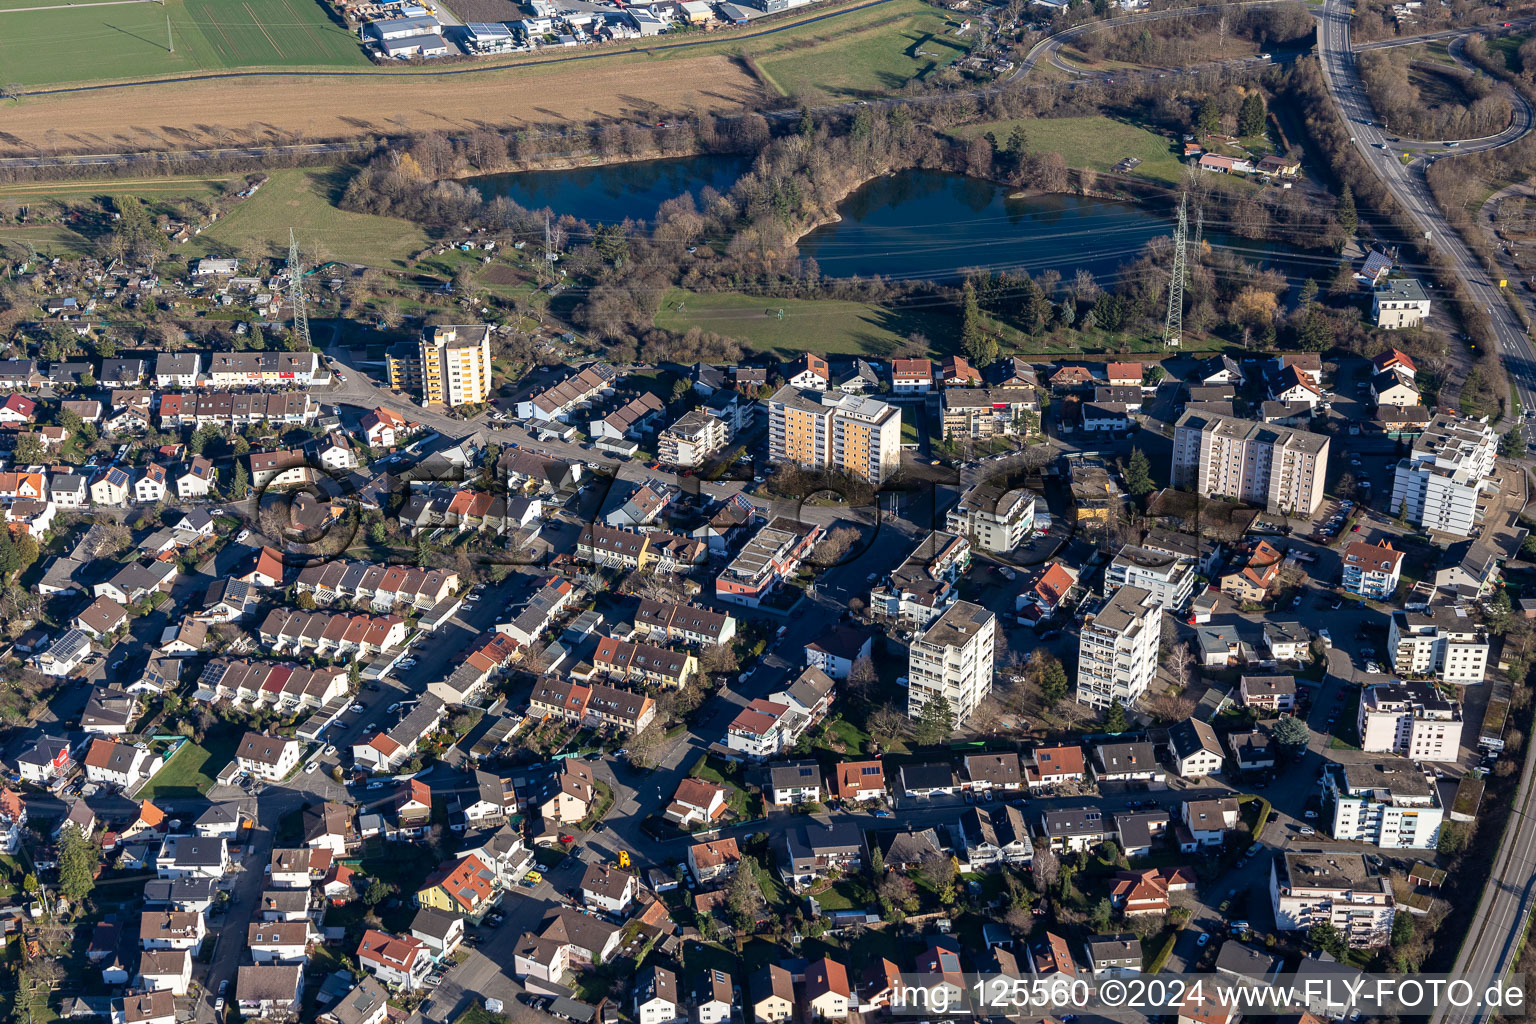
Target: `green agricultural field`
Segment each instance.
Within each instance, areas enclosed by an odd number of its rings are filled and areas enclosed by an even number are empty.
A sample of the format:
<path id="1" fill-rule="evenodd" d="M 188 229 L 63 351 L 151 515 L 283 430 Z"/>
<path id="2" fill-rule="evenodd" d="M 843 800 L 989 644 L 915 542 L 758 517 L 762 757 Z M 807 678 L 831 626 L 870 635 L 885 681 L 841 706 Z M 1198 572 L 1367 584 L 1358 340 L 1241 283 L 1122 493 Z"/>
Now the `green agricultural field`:
<path id="1" fill-rule="evenodd" d="M 1171 140 L 1141 127 L 1104 116 L 1079 117 L 996 121 L 966 126 L 957 133 L 967 138 L 992 132 L 1000 145 L 1005 144 L 1015 125 L 1022 126 L 1026 134 L 1028 149 L 1033 152 L 1056 152 L 1061 154 L 1069 167 L 1109 172 L 1121 161 L 1129 157 L 1138 157 L 1141 161 L 1131 175 L 1172 183 L 1179 182 L 1184 172 L 1184 164 L 1176 157 Z"/>
<path id="2" fill-rule="evenodd" d="M 694 327 L 733 338 L 759 352 L 787 355 L 809 351 L 833 355 L 856 354 L 887 358 L 914 332 L 920 333 L 938 345 L 958 335 L 958 317 L 951 312 L 928 309 L 910 311 L 848 301 L 775 299 L 736 293 L 695 293 L 673 288 L 665 295 L 655 319 L 657 326 L 680 333 Z M 776 313 L 782 307 L 784 314 L 781 320 Z"/>
<path id="3" fill-rule="evenodd" d="M 405 266 L 407 257 L 429 244 L 427 234 L 418 226 L 406 220 L 342 211 L 333 204 L 345 184 L 344 172 L 326 169 L 289 169 L 272 172 L 269 183 L 200 235 L 193 244 L 202 253 L 259 251 L 267 255 L 287 252 L 290 228 L 296 229 L 302 245 L 313 246 L 325 258 L 376 266 Z"/>
<path id="4" fill-rule="evenodd" d="M 0 65 L 5 83 L 32 86 L 105 80 L 251 66 L 369 66 L 356 39 L 328 16 L 317 0 L 169 0 L 164 4 L 64 4 L 44 10 L 18 10 L 51 2 L 40 0 L 25 4 L 10 0 L 0 0 Z M 217 111 L 208 111 L 209 122 L 217 122 Z M 131 122 L 131 107 L 123 115 Z"/>
<path id="5" fill-rule="evenodd" d="M 818 93 L 834 98 L 883 95 L 898 90 L 910 80 L 920 79 L 966 55 L 972 35 L 958 38 L 953 34 L 960 24 L 935 7 L 909 0 L 876 8 L 881 17 L 861 26 L 838 20 L 835 30 L 820 26 L 820 34 L 780 43 L 756 58 L 757 67 L 783 95 L 812 96 Z"/>
<path id="6" fill-rule="evenodd" d="M 184 199 L 207 199 L 221 194 L 231 181 L 242 180 L 233 176 L 216 177 L 168 176 L 163 178 L 152 178 L 35 182 L 0 184 L 0 202 L 41 203 L 54 200 L 64 203 L 78 203 L 98 200 L 104 197 L 136 196 L 148 203 L 173 202 Z"/>

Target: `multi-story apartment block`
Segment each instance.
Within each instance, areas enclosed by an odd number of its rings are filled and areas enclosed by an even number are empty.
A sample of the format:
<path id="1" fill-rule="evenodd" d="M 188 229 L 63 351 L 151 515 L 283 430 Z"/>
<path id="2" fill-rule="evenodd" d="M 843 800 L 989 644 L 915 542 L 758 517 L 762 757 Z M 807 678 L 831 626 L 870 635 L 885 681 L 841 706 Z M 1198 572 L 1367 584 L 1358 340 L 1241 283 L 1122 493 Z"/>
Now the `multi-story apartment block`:
<path id="1" fill-rule="evenodd" d="M 693 409 L 658 435 L 658 459 L 662 464 L 684 469 L 694 468 L 702 465 L 714 454 L 724 448 L 730 440 L 731 432 L 728 422 L 702 409 Z"/>
<path id="2" fill-rule="evenodd" d="M 1386 600 L 1394 594 L 1400 580 L 1403 553 L 1394 549 L 1389 542 L 1384 540 L 1376 544 L 1357 541 L 1347 545 L 1342 562 L 1342 586 L 1346 591 L 1365 597 Z"/>
<path id="3" fill-rule="evenodd" d="M 978 484 L 970 489 L 947 514 L 946 527 L 950 532 L 968 537 L 976 547 L 982 550 L 1000 553 L 1010 552 L 1034 532 L 1036 497 L 1024 488 L 1007 489 L 993 484 Z"/>
<path id="4" fill-rule="evenodd" d="M 1393 491 L 1388 510 L 1425 529 L 1462 537 L 1470 536 L 1477 522 L 1477 500 L 1486 480 L 1492 475 L 1497 452 L 1497 437 L 1485 419 L 1470 419 L 1449 412 L 1437 414 L 1415 442 L 1409 456 L 1399 462 L 1394 471 Z"/>
<path id="5" fill-rule="evenodd" d="M 887 581 L 878 584 L 871 590 L 869 607 L 872 615 L 895 623 L 906 629 L 924 629 L 957 600 L 956 583 L 970 563 L 972 548 L 966 537 L 938 531 L 927 534 L 918 546 L 890 575 Z"/>
<path id="6" fill-rule="evenodd" d="M 1396 906 L 1389 879 L 1372 871 L 1363 854 L 1334 850 L 1288 850 L 1271 861 L 1270 894 L 1277 927 L 1284 931 L 1307 931 L 1324 921 L 1335 925 L 1353 948 L 1379 947 L 1389 942 Z"/>
<path id="7" fill-rule="evenodd" d="M 1364 752 L 1400 754 L 1415 761 L 1454 762 L 1458 760 L 1463 718 L 1459 703 L 1442 695 L 1431 685 L 1417 680 L 1370 686 L 1365 687 L 1358 714 L 1361 748 Z"/>
<path id="8" fill-rule="evenodd" d="M 1374 324 L 1385 329 L 1396 329 L 1416 326 L 1429 316 L 1431 303 L 1419 280 L 1408 278 L 1388 279 L 1372 291 L 1372 313 Z"/>
<path id="9" fill-rule="evenodd" d="M 1152 593 L 1138 586 L 1124 585 L 1115 591 L 1098 613 L 1087 618 L 1081 630 L 1076 695 L 1078 702 L 1105 709 L 1118 699 L 1122 705 L 1130 706 L 1146 691 L 1156 674 L 1160 631 L 1161 605 Z"/>
<path id="10" fill-rule="evenodd" d="M 1206 497 L 1226 497 L 1262 506 L 1271 513 L 1292 512 L 1310 516 L 1322 501 L 1329 451 L 1330 438 L 1310 432 L 1191 410 L 1182 414 L 1175 427 L 1172 464 L 1172 485 L 1178 488 L 1194 491 Z"/>
<path id="11" fill-rule="evenodd" d="M 769 458 L 819 469 L 836 469 L 878 485 L 895 472 L 900 466 L 901 414 L 899 408 L 871 398 L 834 392 L 824 392 L 784 386 L 769 399 Z"/>
<path id="12" fill-rule="evenodd" d="M 823 528 L 817 524 L 805 523 L 781 516 L 764 525 L 717 577 L 715 586 L 716 600 L 756 608 L 772 594 L 782 580 L 795 573 L 823 535 Z"/>
<path id="13" fill-rule="evenodd" d="M 1398 611 L 1393 613 L 1389 626 L 1388 647 L 1394 672 L 1401 676 L 1433 677 L 1443 682 L 1461 684 L 1481 683 L 1484 679 L 1489 651 L 1488 637 L 1483 628 L 1465 613 L 1444 605 L 1438 605 L 1423 611 Z"/>
<path id="14" fill-rule="evenodd" d="M 941 417 L 943 437 L 947 440 L 957 438 L 980 440 L 1003 436 L 1024 436 L 1027 432 L 1025 413 L 1039 411 L 1039 398 L 1034 388 L 1025 387 L 978 388 L 950 387 L 944 389 L 941 398 Z"/>
<path id="15" fill-rule="evenodd" d="M 490 345 L 491 325 L 439 325 L 426 328 L 416 351 L 399 346 L 387 354 L 387 373 L 392 387 L 419 391 L 423 405 L 440 404 L 451 407 L 483 403 L 490 394 L 492 367 Z"/>
<path id="16" fill-rule="evenodd" d="M 1332 807 L 1332 835 L 1336 840 L 1364 842 L 1386 849 L 1436 849 L 1444 813 L 1434 778 L 1407 758 L 1391 758 L 1378 763 L 1332 764 L 1326 768 L 1323 779 L 1324 805 Z"/>
<path id="17" fill-rule="evenodd" d="M 947 700 L 954 725 L 962 725 L 991 691 L 994 671 L 995 617 L 991 611 L 969 602 L 958 601 L 923 632 L 915 637 L 910 645 L 908 683 L 908 715 L 914 719 L 919 718 L 926 703 L 937 696 Z"/>
<path id="18" fill-rule="evenodd" d="M 1128 584 L 1150 592 L 1162 610 L 1177 614 L 1185 608 L 1192 596 L 1197 575 L 1193 563 L 1166 553 L 1136 545 L 1126 544 L 1106 568 L 1104 586 L 1108 593 Z"/>

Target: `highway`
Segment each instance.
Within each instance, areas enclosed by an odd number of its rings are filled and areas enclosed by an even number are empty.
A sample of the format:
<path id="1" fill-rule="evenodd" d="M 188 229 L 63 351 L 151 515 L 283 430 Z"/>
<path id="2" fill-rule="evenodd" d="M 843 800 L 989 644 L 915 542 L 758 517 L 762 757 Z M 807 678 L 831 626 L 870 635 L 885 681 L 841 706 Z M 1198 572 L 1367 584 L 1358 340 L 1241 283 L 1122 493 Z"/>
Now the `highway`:
<path id="1" fill-rule="evenodd" d="M 1465 242 L 1451 228 L 1434 203 L 1423 175 L 1424 158 L 1404 166 L 1377 119 L 1360 81 L 1350 45 L 1350 4 L 1342 0 L 1328 0 L 1322 13 L 1318 36 L 1323 72 L 1331 95 L 1350 127 L 1357 151 L 1382 180 L 1418 227 L 1431 235 L 1431 243 L 1449 258 L 1474 300 L 1488 311 L 1504 361 L 1525 408 L 1534 408 L 1536 352 L 1520 323 Z M 1536 810 L 1532 798 L 1536 760 L 1527 755 L 1507 831 L 1469 933 L 1458 955 L 1453 974 L 1460 977 L 1501 974 L 1511 969 L 1531 904 L 1533 882 L 1536 878 Z M 1441 1005 L 1432 1017 L 1433 1024 L 1482 1024 L 1487 1011 L 1460 1010 Z M 1509 142 L 1501 137 L 1460 147 L 1462 151 L 1492 148 Z M 1526 127 L 1529 131 L 1530 107 L 1522 102 Z"/>
<path id="2" fill-rule="evenodd" d="M 1524 409 L 1536 408 L 1536 352 L 1522 325 L 1472 251 L 1448 223 L 1435 204 L 1423 174 L 1432 157 L 1417 159 L 1406 165 L 1399 160 L 1400 150 L 1387 140 L 1395 137 L 1382 127 L 1361 83 L 1350 43 L 1350 5 L 1342 0 L 1328 0 L 1319 19 L 1318 41 L 1325 83 L 1352 135 L 1357 152 L 1384 183 L 1419 231 L 1426 233 L 1432 245 L 1449 259 L 1473 301 L 1487 311 L 1501 355 Z M 1525 120 L 1525 130 L 1511 137 L 1500 136 L 1458 147 L 1461 153 L 1505 146 L 1530 129 L 1531 109 L 1523 100 L 1516 107 Z"/>

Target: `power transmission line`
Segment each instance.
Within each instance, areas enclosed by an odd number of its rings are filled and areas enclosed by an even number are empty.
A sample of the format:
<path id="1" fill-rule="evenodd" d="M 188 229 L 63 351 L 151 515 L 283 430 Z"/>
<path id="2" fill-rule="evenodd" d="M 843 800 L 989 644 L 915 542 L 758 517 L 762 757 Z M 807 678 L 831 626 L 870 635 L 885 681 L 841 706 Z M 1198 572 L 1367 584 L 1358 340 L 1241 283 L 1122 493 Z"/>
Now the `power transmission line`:
<path id="1" fill-rule="evenodd" d="M 1165 347 L 1177 347 L 1181 344 L 1183 295 L 1185 279 L 1185 249 L 1188 226 L 1186 205 L 1187 194 L 1181 198 L 1174 240 L 1172 270 L 1169 287 L 1169 298 L 1163 338 Z"/>
<path id="2" fill-rule="evenodd" d="M 312 344 L 305 305 L 299 249 L 294 232 L 290 228 L 290 247 L 288 261 L 290 277 L 290 297 L 293 313 L 293 330 L 302 345 L 301 351 L 308 351 Z"/>

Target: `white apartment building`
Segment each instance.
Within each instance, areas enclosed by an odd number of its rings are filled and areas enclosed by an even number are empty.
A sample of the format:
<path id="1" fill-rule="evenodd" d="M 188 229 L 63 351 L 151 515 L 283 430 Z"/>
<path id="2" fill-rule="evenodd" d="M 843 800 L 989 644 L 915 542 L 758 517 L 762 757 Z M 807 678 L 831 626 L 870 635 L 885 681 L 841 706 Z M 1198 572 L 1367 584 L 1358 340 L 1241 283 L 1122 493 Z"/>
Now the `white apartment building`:
<path id="1" fill-rule="evenodd" d="M 1462 726 L 1460 703 L 1443 696 L 1426 682 L 1411 681 L 1369 686 L 1365 687 L 1358 714 L 1362 750 L 1371 753 L 1393 753 L 1418 761 L 1451 763 L 1458 760 Z"/>
<path id="2" fill-rule="evenodd" d="M 1373 291 L 1372 315 L 1374 324 L 1385 329 L 1396 329 L 1416 326 L 1429 316 L 1430 310 L 1430 301 L 1418 279 L 1388 279 Z"/>
<path id="3" fill-rule="evenodd" d="M 996 622 L 993 613 L 976 604 L 959 600 L 911 642 L 908 675 L 908 717 L 919 719 L 923 707 L 932 697 L 941 696 L 947 700 L 956 726 L 963 724 L 992 689 Z"/>
<path id="4" fill-rule="evenodd" d="M 1477 522 L 1477 499 L 1485 481 L 1493 472 L 1497 451 L 1497 437 L 1485 419 L 1470 419 L 1451 413 L 1439 413 L 1415 441 L 1409 456 L 1398 463 L 1394 473 L 1393 492 L 1388 511 L 1428 530 L 1464 537 L 1471 535 Z"/>
<path id="5" fill-rule="evenodd" d="M 784 386 L 769 399 L 769 458 L 813 468 L 834 468 L 878 485 L 898 470 L 900 463 L 901 411 L 896 407 L 872 398 L 835 392 L 824 392 Z"/>
<path id="6" fill-rule="evenodd" d="M 1395 611 L 1390 619 L 1387 649 L 1392 658 L 1392 669 L 1399 676 L 1433 677 L 1442 682 L 1461 684 L 1477 684 L 1484 680 L 1490 648 L 1487 633 L 1465 612 L 1439 604 L 1425 611 Z"/>
<path id="7" fill-rule="evenodd" d="M 1330 765 L 1323 778 L 1324 804 L 1332 806 L 1332 835 L 1337 840 L 1369 843 L 1383 849 L 1435 849 L 1444 815 L 1434 778 L 1406 758 L 1394 758 L 1372 764 Z"/>
<path id="8" fill-rule="evenodd" d="M 972 548 L 966 537 L 936 530 L 927 535 L 913 552 L 891 573 L 886 581 L 876 584 L 870 594 L 869 605 L 871 614 L 906 629 L 924 629 L 958 599 L 956 586 L 961 575 L 970 564 Z"/>
<path id="9" fill-rule="evenodd" d="M 1127 543 L 1106 568 L 1104 587 L 1109 594 L 1127 584 L 1150 592 L 1162 610 L 1176 614 L 1181 613 L 1192 597 L 1197 574 L 1192 563 L 1167 553 Z"/>
<path id="10" fill-rule="evenodd" d="M 946 519 L 946 530 L 970 538 L 974 546 L 982 550 L 1000 553 L 1010 552 L 1034 532 L 1036 497 L 1023 488 L 1008 489 L 992 484 L 978 484 L 970 489 L 948 513 Z"/>
<path id="11" fill-rule="evenodd" d="M 714 454 L 724 449 L 730 438 L 730 428 L 727 422 L 701 409 L 695 409 L 685 414 L 658 435 L 658 458 L 661 463 L 683 469 L 695 468 L 703 464 Z"/>
<path id="12" fill-rule="evenodd" d="M 1130 706 L 1146 691 L 1156 674 L 1160 633 L 1161 605 L 1152 593 L 1138 586 L 1125 585 L 1117 589 L 1095 616 L 1090 616 L 1081 628 L 1076 695 L 1078 702 L 1105 709 L 1118 699 L 1123 706 Z"/>
<path id="13" fill-rule="evenodd" d="M 1366 948 L 1385 945 L 1389 940 L 1396 906 L 1389 879 L 1372 871 L 1363 854 L 1334 850 L 1291 850 L 1276 856 L 1271 863 L 1270 892 L 1277 928 L 1286 931 L 1305 931 L 1322 922 L 1333 923 L 1353 947 Z"/>
<path id="14" fill-rule="evenodd" d="M 1292 512 L 1310 516 L 1322 502 L 1330 442 L 1326 436 L 1272 424 L 1265 424 L 1191 409 L 1182 415 L 1175 426 L 1171 476 L 1173 487 L 1197 492 L 1206 497 L 1228 497 L 1261 506 L 1273 514 Z"/>

